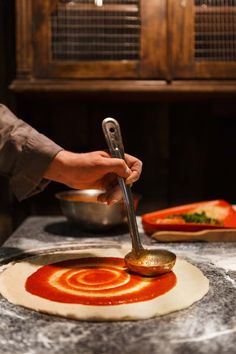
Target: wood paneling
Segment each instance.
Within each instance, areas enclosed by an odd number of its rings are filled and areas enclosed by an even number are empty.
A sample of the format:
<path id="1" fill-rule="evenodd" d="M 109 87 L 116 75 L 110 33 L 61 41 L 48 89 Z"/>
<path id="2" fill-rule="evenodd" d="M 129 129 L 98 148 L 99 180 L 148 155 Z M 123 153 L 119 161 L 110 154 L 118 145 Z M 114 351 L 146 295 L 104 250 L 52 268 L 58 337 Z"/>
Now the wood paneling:
<path id="1" fill-rule="evenodd" d="M 30 78 L 32 75 L 33 56 L 32 47 L 32 28 L 33 24 L 32 19 L 32 14 L 31 1 L 27 0 L 16 0 L 16 14 L 19 14 L 16 17 L 16 32 L 17 36 L 16 49 L 17 71 L 17 76 L 20 78 Z"/>

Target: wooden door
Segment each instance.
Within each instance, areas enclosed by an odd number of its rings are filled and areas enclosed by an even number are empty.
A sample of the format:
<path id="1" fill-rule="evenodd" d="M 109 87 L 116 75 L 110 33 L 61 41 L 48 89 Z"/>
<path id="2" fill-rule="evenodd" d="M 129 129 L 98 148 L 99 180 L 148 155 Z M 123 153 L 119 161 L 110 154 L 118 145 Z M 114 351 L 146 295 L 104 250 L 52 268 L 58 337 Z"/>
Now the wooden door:
<path id="1" fill-rule="evenodd" d="M 231 79 L 236 78 L 236 0 L 169 0 L 168 24 L 169 26 L 169 50 L 171 54 L 171 69 L 173 78 L 227 78 Z"/>
<path id="2" fill-rule="evenodd" d="M 33 21 L 33 63 L 34 76 L 38 78 L 109 78 L 113 79 L 124 78 L 165 78 L 167 69 L 166 10 L 166 0 L 76 0 L 72 1 L 64 0 L 32 1 Z"/>

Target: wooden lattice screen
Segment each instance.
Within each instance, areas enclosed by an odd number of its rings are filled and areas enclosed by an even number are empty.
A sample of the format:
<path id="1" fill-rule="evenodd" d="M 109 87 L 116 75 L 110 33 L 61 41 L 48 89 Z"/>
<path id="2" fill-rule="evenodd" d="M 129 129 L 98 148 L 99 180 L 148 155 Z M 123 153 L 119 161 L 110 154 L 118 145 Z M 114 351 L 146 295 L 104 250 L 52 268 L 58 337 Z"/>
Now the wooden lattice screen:
<path id="1" fill-rule="evenodd" d="M 228 61 L 226 62 L 236 61 L 236 0 L 195 0 L 195 59 L 198 61 Z"/>
<path id="2" fill-rule="evenodd" d="M 51 15 L 51 31 L 52 35 L 51 50 L 52 60 L 57 61 L 64 60 L 62 61 L 124 60 L 135 60 L 139 59 L 140 51 L 140 34 L 141 26 L 140 7 L 139 0 L 76 0 L 72 1 L 63 0 L 59 1 L 56 9 Z"/>

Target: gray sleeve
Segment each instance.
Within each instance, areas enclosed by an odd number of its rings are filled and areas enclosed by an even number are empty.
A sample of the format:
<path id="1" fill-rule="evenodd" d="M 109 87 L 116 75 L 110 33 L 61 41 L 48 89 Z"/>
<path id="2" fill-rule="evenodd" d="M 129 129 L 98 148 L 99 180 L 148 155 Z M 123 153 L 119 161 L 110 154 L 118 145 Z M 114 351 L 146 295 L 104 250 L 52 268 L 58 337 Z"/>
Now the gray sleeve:
<path id="1" fill-rule="evenodd" d="M 49 181 L 43 178 L 44 174 L 55 155 L 63 149 L 48 138 L 38 132 L 25 122 L 19 119 L 6 107 L 0 104 L 0 173 L 6 176 L 10 179 L 10 184 L 12 189 L 18 200 L 22 200 L 43 190 L 48 185 Z"/>

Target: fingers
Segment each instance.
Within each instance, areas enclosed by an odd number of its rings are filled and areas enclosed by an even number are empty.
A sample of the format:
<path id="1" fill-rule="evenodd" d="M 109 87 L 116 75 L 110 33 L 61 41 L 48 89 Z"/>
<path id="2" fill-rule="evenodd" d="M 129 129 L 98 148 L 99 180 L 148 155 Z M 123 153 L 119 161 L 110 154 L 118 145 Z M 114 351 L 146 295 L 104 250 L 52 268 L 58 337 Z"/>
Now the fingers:
<path id="1" fill-rule="evenodd" d="M 117 158 L 110 158 L 108 159 L 104 159 L 103 164 L 103 168 L 105 173 L 113 173 L 121 177 L 125 178 L 125 179 L 129 177 L 132 173 L 131 169 L 130 169 L 124 160 Z"/>
<path id="2" fill-rule="evenodd" d="M 104 151 L 100 151 L 100 155 L 103 159 L 103 164 L 102 162 L 103 170 L 104 174 L 109 173 L 113 173 L 119 176 L 124 178 L 126 183 L 130 185 L 135 182 L 139 179 L 142 171 L 142 162 L 138 159 L 131 155 L 127 154 L 125 154 L 125 162 L 123 159 L 115 158 L 111 158 L 109 154 Z"/>
<path id="3" fill-rule="evenodd" d="M 98 197 L 98 201 L 105 203 L 109 204 L 107 205 L 112 205 L 122 200 L 123 197 L 122 192 L 119 186 L 120 185 L 116 185 L 115 187 L 104 193 L 99 195 Z"/>
<path id="4" fill-rule="evenodd" d="M 131 174 L 126 178 L 126 182 L 127 184 L 131 184 L 138 180 L 141 174 L 142 170 L 142 161 L 130 155 L 126 154 L 125 155 L 126 162 L 131 171 Z"/>
<path id="5" fill-rule="evenodd" d="M 102 180 L 102 188 L 105 192 L 100 195 L 99 194 L 98 201 L 109 204 L 110 205 L 114 204 L 121 200 L 123 196 L 122 197 L 122 192 L 119 186 L 118 181 L 117 175 L 115 173 L 111 173 L 105 175 Z"/>
<path id="6" fill-rule="evenodd" d="M 117 186 L 118 182 L 117 175 L 112 173 L 108 174 L 107 174 L 102 178 L 101 183 L 101 189 L 107 192 L 108 191 L 112 189 Z"/>

